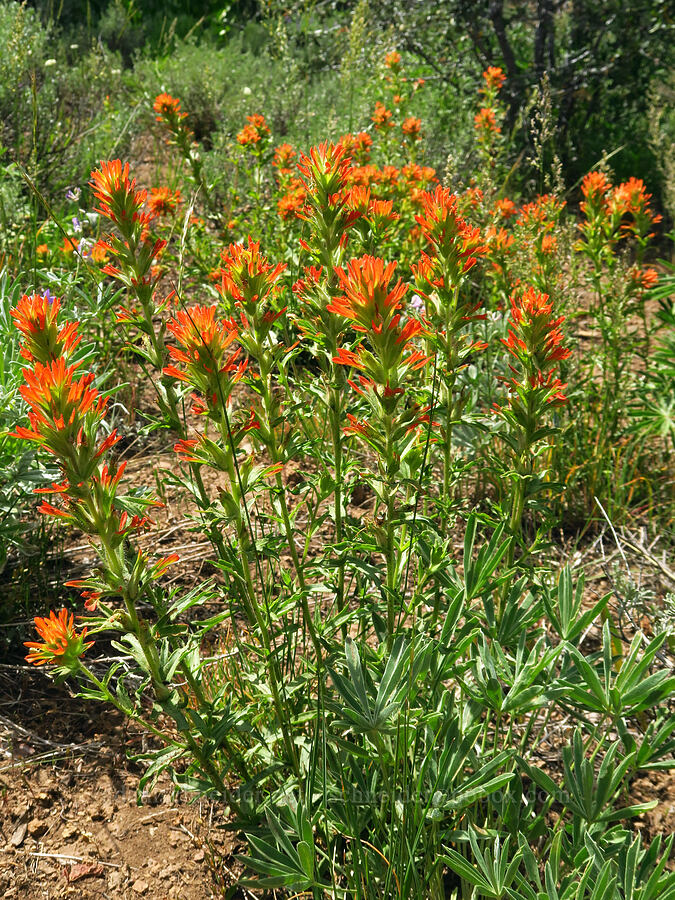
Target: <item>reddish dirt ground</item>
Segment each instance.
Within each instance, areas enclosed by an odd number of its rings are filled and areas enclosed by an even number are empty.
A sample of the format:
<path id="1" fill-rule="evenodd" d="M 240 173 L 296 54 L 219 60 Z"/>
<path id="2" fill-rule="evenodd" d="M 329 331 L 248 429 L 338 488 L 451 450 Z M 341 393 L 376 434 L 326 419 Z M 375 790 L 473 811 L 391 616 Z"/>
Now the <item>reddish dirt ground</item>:
<path id="1" fill-rule="evenodd" d="M 115 713 L 71 696 L 67 689 L 52 686 L 41 673 L 6 665 L 0 673 L 3 714 L 0 719 L 0 897 L 10 900 L 56 900 L 62 898 L 125 900 L 142 897 L 148 900 L 205 900 L 217 897 L 244 897 L 242 893 L 226 894 L 234 879 L 232 853 L 238 849 L 232 835 L 218 827 L 224 812 L 213 806 L 189 803 L 187 798 L 175 795 L 168 781 L 162 781 L 138 803 L 136 790 L 142 769 L 126 758 L 127 751 L 142 751 L 144 737 Z"/>

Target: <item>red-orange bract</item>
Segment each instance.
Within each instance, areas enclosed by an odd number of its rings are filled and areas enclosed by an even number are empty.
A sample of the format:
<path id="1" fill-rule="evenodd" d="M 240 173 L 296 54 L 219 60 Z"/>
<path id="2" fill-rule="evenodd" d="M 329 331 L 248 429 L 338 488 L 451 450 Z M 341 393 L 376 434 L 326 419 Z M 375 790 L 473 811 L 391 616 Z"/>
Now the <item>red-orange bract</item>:
<path id="1" fill-rule="evenodd" d="M 225 297 L 244 307 L 249 313 L 253 313 L 254 307 L 261 304 L 275 292 L 278 282 L 286 267 L 284 263 L 272 264 L 260 251 L 260 244 L 249 239 L 248 246 L 234 243 L 221 252 L 222 267 L 220 271 L 221 281 L 218 291 Z"/>
<path id="2" fill-rule="evenodd" d="M 32 430 L 18 426 L 15 433 L 17 437 L 33 441 L 40 444 L 58 457 L 74 458 L 73 450 L 92 441 L 95 437 L 96 427 L 104 415 L 107 402 L 92 385 L 94 375 L 90 373 L 75 380 L 75 366 L 68 366 L 64 358 L 59 358 L 46 365 L 35 363 L 33 370 L 24 368 L 23 373 L 27 383 L 20 388 L 21 395 L 31 408 L 28 415 Z M 111 445 L 109 437 L 99 448 L 99 452 Z M 89 455 L 85 452 L 83 459 Z"/>
<path id="3" fill-rule="evenodd" d="M 481 90 L 485 93 L 490 93 L 499 91 L 503 85 L 506 79 L 506 77 L 501 67 L 490 66 L 483 72 L 484 86 Z"/>
<path id="4" fill-rule="evenodd" d="M 367 255 L 349 262 L 346 271 L 338 268 L 337 272 L 341 286 L 345 293 L 345 297 L 337 298 L 328 306 L 328 310 L 339 314 L 352 321 L 355 330 L 363 332 L 373 331 L 380 332 L 385 328 L 390 327 L 396 312 L 407 289 L 400 278 L 390 291 L 389 285 L 396 268 L 396 262 L 386 263 L 381 259 Z"/>
<path id="5" fill-rule="evenodd" d="M 232 386 L 241 379 L 246 369 L 246 360 L 239 361 L 241 347 L 228 354 L 228 349 L 238 336 L 237 324 L 232 320 L 224 319 L 217 320 L 215 307 L 196 306 L 178 312 L 175 318 L 169 321 L 167 328 L 183 348 L 169 347 L 171 359 L 184 364 L 185 368 L 181 369 L 172 364 L 164 368 L 164 374 L 189 384 L 203 394 L 211 409 L 215 409 L 228 401 Z M 209 412 L 209 406 L 205 406 L 197 396 L 193 409 L 196 414 Z"/>
<path id="6" fill-rule="evenodd" d="M 136 180 L 129 178 L 129 163 L 122 164 L 120 159 L 109 161 L 100 161 L 100 169 L 92 171 L 90 185 L 100 205 L 96 210 L 119 226 L 127 227 L 129 223 L 139 221 L 144 225 L 154 217 L 150 214 L 140 212 L 147 199 L 147 190 L 135 190 Z"/>
<path id="7" fill-rule="evenodd" d="M 177 206 L 181 201 L 181 194 L 180 190 L 171 190 L 169 187 L 163 186 L 156 188 L 151 188 L 148 205 L 153 215 L 160 216 L 172 214 L 176 210 Z"/>
<path id="8" fill-rule="evenodd" d="M 397 388 L 406 371 L 417 369 L 427 363 L 427 357 L 410 344 L 411 339 L 423 331 L 422 322 L 410 317 L 401 328 L 401 306 L 407 287 L 400 279 L 390 288 L 396 265 L 395 261 L 387 264 L 381 259 L 366 255 L 350 262 L 346 269 L 336 269 L 344 296 L 336 298 L 327 306 L 327 310 L 345 317 L 352 322 L 354 330 L 366 334 L 373 353 L 361 346 L 356 353 L 341 347 L 333 358 L 334 362 L 364 370 L 376 384 L 389 388 L 391 384 Z"/>
<path id="9" fill-rule="evenodd" d="M 392 112 L 385 107 L 380 101 L 377 101 L 375 105 L 375 109 L 371 118 L 377 130 L 385 128 L 393 127 L 394 123 L 391 121 L 392 117 Z"/>
<path id="10" fill-rule="evenodd" d="M 15 325 L 24 338 L 20 353 L 27 361 L 45 364 L 61 356 L 68 358 L 77 347 L 81 339 L 77 332 L 78 322 L 71 322 L 59 327 L 57 323 L 57 318 L 60 307 L 60 299 L 47 294 L 42 295 L 36 294 L 22 296 L 16 307 L 10 310 Z"/>
<path id="11" fill-rule="evenodd" d="M 443 273 L 451 283 L 446 286 L 456 286 L 477 261 L 477 257 L 486 253 L 487 249 L 482 241 L 479 228 L 470 225 L 460 214 L 457 205 L 457 196 L 439 185 L 433 193 L 427 191 L 421 196 L 423 211 L 415 217 L 429 243 L 432 244 L 439 259 Z"/>
<path id="12" fill-rule="evenodd" d="M 497 124 L 495 111 L 490 107 L 485 107 L 480 109 L 478 113 L 474 117 L 474 126 L 480 134 L 499 133 L 501 130 Z"/>
<path id="13" fill-rule="evenodd" d="M 528 287 L 520 294 L 514 293 L 511 299 L 511 323 L 508 333 L 508 338 L 501 341 L 513 355 L 525 366 L 528 376 L 538 372 L 548 377 L 558 362 L 570 357 L 570 350 L 562 346 L 563 335 L 560 327 L 565 317 L 552 318 L 552 303 L 547 294 L 538 292 L 532 287 Z"/>
<path id="14" fill-rule="evenodd" d="M 64 608 L 57 615 L 51 610 L 49 618 L 35 617 L 35 627 L 43 642 L 23 642 L 30 650 L 25 659 L 30 663 L 37 665 L 48 663 L 64 665 L 70 667 L 75 667 L 78 659 L 94 642 L 85 642 L 88 628 L 84 627 L 78 634 L 74 626 L 74 616 Z"/>
<path id="15" fill-rule="evenodd" d="M 505 197 L 499 199 L 496 204 L 496 210 L 502 218 L 508 219 L 516 214 L 516 208 L 515 203 L 510 199 Z"/>
<path id="16" fill-rule="evenodd" d="M 174 359 L 187 364 L 196 364 L 201 362 L 206 371 L 210 371 L 221 362 L 227 349 L 237 337 L 237 328 L 235 323 L 228 319 L 216 320 L 216 307 L 194 306 L 187 310 L 180 310 L 174 319 L 170 320 L 167 327 L 185 350 L 169 347 L 170 356 Z M 169 367 L 173 370 L 169 374 L 181 380 L 187 380 L 185 374 L 173 371 L 174 367 Z"/>
<path id="17" fill-rule="evenodd" d="M 237 140 L 240 145 L 245 146 L 253 145 L 254 146 L 265 142 L 271 133 L 263 115 L 255 114 L 247 117 L 247 124 L 237 135 Z"/>
<path id="18" fill-rule="evenodd" d="M 403 134 L 407 137 L 413 140 L 416 140 L 420 138 L 421 128 L 421 119 L 414 117 L 408 117 L 403 121 L 401 126 Z"/>
<path id="19" fill-rule="evenodd" d="M 288 189 L 284 195 L 277 201 L 277 209 L 280 216 L 283 220 L 300 217 L 304 210 L 307 194 L 305 187 L 299 179 L 291 179 L 293 183 L 289 184 Z"/>
<path id="20" fill-rule="evenodd" d="M 157 114 L 157 121 L 161 122 L 166 119 L 181 119 L 186 117 L 188 114 L 180 111 L 180 100 L 166 93 L 161 93 L 156 98 L 153 104 L 153 109 Z"/>
<path id="21" fill-rule="evenodd" d="M 290 143 L 284 143 L 275 148 L 272 165 L 282 173 L 288 174 L 292 171 L 291 166 L 296 156 L 296 152 Z"/>
<path id="22" fill-rule="evenodd" d="M 343 147 L 347 156 L 351 157 L 360 164 L 366 163 L 370 156 L 370 151 L 373 141 L 371 136 L 366 132 L 360 132 L 356 134 L 348 133 L 341 136 L 338 143 Z"/>
<path id="23" fill-rule="evenodd" d="M 336 144 L 325 142 L 312 148 L 308 154 L 302 153 L 297 167 L 299 172 L 304 176 L 307 189 L 317 186 L 331 196 L 337 194 L 344 185 L 344 180 L 350 166 L 350 161 L 345 147 L 341 143 Z"/>
<path id="24" fill-rule="evenodd" d="M 604 199 L 611 186 L 607 176 L 602 171 L 593 171 L 586 174 L 583 178 L 581 188 L 583 196 L 590 200 L 594 200 L 598 198 Z"/>

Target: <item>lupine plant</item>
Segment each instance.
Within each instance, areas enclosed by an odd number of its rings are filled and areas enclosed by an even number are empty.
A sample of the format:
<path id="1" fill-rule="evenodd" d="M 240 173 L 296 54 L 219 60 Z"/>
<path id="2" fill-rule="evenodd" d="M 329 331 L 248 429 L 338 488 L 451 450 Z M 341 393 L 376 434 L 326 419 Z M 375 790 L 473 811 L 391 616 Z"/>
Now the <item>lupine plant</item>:
<path id="1" fill-rule="evenodd" d="M 87 577 L 74 580 L 88 614 L 75 620 L 66 609 L 35 620 L 40 641 L 29 641 L 29 660 L 72 678 L 84 696 L 114 705 L 153 736 L 141 788 L 167 770 L 178 787 L 209 797 L 247 840 L 242 884 L 320 898 L 490 897 L 517 900 L 675 897 L 675 877 L 667 867 L 673 838 L 644 845 L 629 823 L 656 804 L 630 801 L 630 783 L 639 772 L 674 766 L 667 630 L 617 643 L 609 594 L 589 600 L 582 576 L 546 561 L 543 552 L 555 519 L 555 452 L 570 425 L 565 417 L 576 377 L 555 252 L 563 199 L 547 195 L 521 207 L 484 181 L 456 195 L 412 159 L 401 169 L 369 163 L 372 139 L 364 132 L 300 152 L 284 144 L 269 153 L 267 124 L 252 115 L 238 142 L 254 158 L 256 189 L 261 195 L 268 156 L 283 238 L 297 242 L 287 259 L 274 262 L 254 235 L 222 247 L 210 280 L 211 303 L 165 289 L 158 263 L 172 246 L 154 233 L 159 212 L 119 160 L 102 161 L 91 182 L 105 228 L 106 275 L 125 291 L 118 319 L 157 396 L 156 426 L 172 436 L 179 484 L 196 507 L 195 523 L 212 543 L 213 577 L 188 589 L 170 587 L 163 577 L 178 557 L 155 558 L 136 546 L 160 500 L 130 487 L 105 398 L 73 353 L 80 339 L 77 323 L 63 320 L 61 301 L 44 294 L 24 295 L 12 312 L 21 336 L 29 426 L 17 424 L 15 436 L 44 448 L 60 472 L 39 510 L 84 532 L 99 559 Z M 611 226 L 606 182 L 584 185 L 587 206 L 580 253 L 589 256 L 601 306 L 622 227 L 630 226 L 642 254 L 653 219 L 642 188 L 630 186 L 631 218 Z M 483 102 L 476 124 L 487 173 L 494 169 L 501 70 L 487 70 Z M 155 108 L 183 157 L 193 150 L 176 100 L 158 97 Z M 471 510 L 464 485 L 489 471 L 494 496 Z M 393 114 L 381 103 L 372 117 L 378 149 L 387 147 Z M 97 643 L 110 639 L 121 656 L 104 672 L 93 657 Z M 387 56 L 387 84 L 405 90 L 398 52 Z"/>

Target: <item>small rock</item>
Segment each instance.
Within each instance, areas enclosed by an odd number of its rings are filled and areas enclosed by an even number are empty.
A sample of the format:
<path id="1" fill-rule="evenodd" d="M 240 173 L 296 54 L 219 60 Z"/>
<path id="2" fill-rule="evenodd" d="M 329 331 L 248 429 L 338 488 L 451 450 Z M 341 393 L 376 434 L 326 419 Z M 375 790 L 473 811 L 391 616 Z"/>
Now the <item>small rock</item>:
<path id="1" fill-rule="evenodd" d="M 104 868 L 101 864 L 93 863 L 81 863 L 66 868 L 64 872 L 66 879 L 69 884 L 82 879 L 92 877 L 101 877 L 104 873 Z"/>
<path id="2" fill-rule="evenodd" d="M 124 874 L 119 870 L 114 870 L 108 875 L 107 882 L 107 886 L 109 890 L 114 890 L 120 887 L 124 880 Z"/>
<path id="3" fill-rule="evenodd" d="M 46 833 L 48 829 L 48 825 L 44 822 L 34 817 L 28 824 L 28 832 L 33 838 L 37 839 Z"/>
<path id="4" fill-rule="evenodd" d="M 61 835 L 64 840 L 70 840 L 77 837 L 80 833 L 78 827 L 72 824 L 67 824 L 62 830 Z"/>
<path id="5" fill-rule="evenodd" d="M 146 893 L 149 888 L 149 884 L 145 881 L 141 879 L 137 879 L 132 885 L 132 889 L 136 894 L 142 895 Z"/>
<path id="6" fill-rule="evenodd" d="M 199 849 L 193 856 L 193 860 L 196 862 L 201 862 L 203 861 L 205 857 L 205 853 L 203 849 Z"/>
<path id="7" fill-rule="evenodd" d="M 24 821 L 17 826 L 10 838 L 9 843 L 15 847 L 20 847 L 24 841 L 26 836 L 28 824 Z"/>

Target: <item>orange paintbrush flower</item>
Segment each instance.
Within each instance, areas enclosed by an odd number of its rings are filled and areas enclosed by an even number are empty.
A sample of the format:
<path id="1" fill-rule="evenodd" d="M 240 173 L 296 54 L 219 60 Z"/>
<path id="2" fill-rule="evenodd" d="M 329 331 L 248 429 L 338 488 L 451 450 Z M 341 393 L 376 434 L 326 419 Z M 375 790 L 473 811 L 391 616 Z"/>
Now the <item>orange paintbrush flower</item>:
<path id="1" fill-rule="evenodd" d="M 94 642 L 84 642 L 88 631 L 85 626 L 79 634 L 74 627 L 74 616 L 64 608 L 57 615 L 51 610 L 49 618 L 35 617 L 35 628 L 43 642 L 23 642 L 31 650 L 26 657 L 27 661 L 35 665 L 42 665 L 46 663 L 56 664 L 64 668 L 77 669 L 79 658 Z"/>
<path id="2" fill-rule="evenodd" d="M 496 117 L 495 110 L 490 107 L 485 107 L 480 109 L 478 113 L 474 116 L 474 126 L 479 135 L 479 139 L 485 139 L 487 135 L 499 133 L 501 130 L 496 121 Z"/>
<path id="3" fill-rule="evenodd" d="M 652 226 L 662 220 L 662 216 L 653 212 L 650 206 L 651 194 L 647 192 L 643 180 L 634 177 L 616 187 L 608 201 L 609 207 L 617 210 L 619 215 L 627 214 L 631 216 L 632 221 L 624 222 L 622 226 L 624 232 L 633 232 L 638 238 L 651 237 L 647 233 Z"/>
<path id="4" fill-rule="evenodd" d="M 110 250 L 110 245 L 106 242 L 102 240 L 98 240 L 91 250 L 90 257 L 92 262 L 99 264 L 107 261 Z"/>
<path id="5" fill-rule="evenodd" d="M 652 268 L 641 268 L 637 265 L 633 265 L 628 273 L 632 287 L 637 291 L 648 290 L 656 286 L 659 280 L 658 272 Z"/>
<path id="6" fill-rule="evenodd" d="M 237 336 L 237 328 L 234 322 L 226 319 L 216 320 L 216 306 L 195 306 L 185 310 L 180 310 L 174 319 L 170 320 L 167 326 L 168 331 L 175 337 L 185 350 L 180 352 L 174 348 L 170 350 L 173 358 L 183 362 L 192 362 L 203 356 L 205 366 L 210 369 L 214 365 L 218 365 L 222 360 L 225 353 Z"/>
<path id="7" fill-rule="evenodd" d="M 375 105 L 375 109 L 371 118 L 375 126 L 376 130 L 393 127 L 394 123 L 391 121 L 392 117 L 392 112 L 385 107 L 380 101 L 377 101 Z"/>
<path id="8" fill-rule="evenodd" d="M 534 201 L 523 206 L 515 223 L 517 227 L 528 231 L 535 241 L 540 239 L 543 233 L 554 229 L 562 211 L 565 205 L 565 201 L 558 198 L 552 194 L 544 194 L 537 197 Z"/>
<path id="9" fill-rule="evenodd" d="M 425 187 L 436 180 L 436 172 L 433 168 L 410 162 L 400 170 L 408 185 L 414 185 L 417 187 Z"/>
<path id="10" fill-rule="evenodd" d="M 359 164 L 364 164 L 368 162 L 373 141 L 371 136 L 366 132 L 360 132 L 356 134 L 349 133 L 341 136 L 338 143 L 344 148 L 346 156 L 350 157 Z"/>
<path id="11" fill-rule="evenodd" d="M 165 186 L 155 188 L 151 188 L 148 206 L 154 216 L 163 216 L 173 214 L 181 200 L 181 194 L 180 190 L 172 190 Z"/>
<path id="12" fill-rule="evenodd" d="M 186 310 L 180 310 L 175 317 L 168 322 L 167 329 L 179 341 L 180 347 L 168 347 L 171 360 L 184 365 L 183 370 L 172 364 L 164 368 L 164 374 L 190 385 L 204 395 L 209 406 L 204 406 L 197 396 L 193 411 L 203 414 L 228 402 L 232 387 L 243 375 L 246 369 L 246 360 L 239 360 L 241 348 L 228 352 L 231 345 L 238 337 L 237 324 L 232 320 L 216 318 L 216 307 L 194 306 Z"/>
<path id="13" fill-rule="evenodd" d="M 419 139 L 421 135 L 421 119 L 414 117 L 407 117 L 402 123 L 401 128 L 404 135 L 411 140 L 415 141 Z"/>
<path id="14" fill-rule="evenodd" d="M 68 359 L 80 342 L 81 338 L 77 333 L 78 322 L 71 322 L 59 327 L 57 319 L 60 308 L 60 298 L 50 296 L 48 291 L 44 294 L 23 295 L 15 308 L 10 311 L 17 328 L 23 336 L 24 340 L 20 353 L 25 359 L 45 364 L 62 356 Z"/>
<path id="15" fill-rule="evenodd" d="M 221 252 L 222 266 L 220 270 L 220 284 L 216 287 L 223 298 L 231 304 L 240 308 L 245 315 L 254 319 L 263 315 L 269 325 L 285 311 L 285 307 L 280 310 L 269 309 L 269 304 L 279 287 L 278 282 L 286 268 L 284 263 L 272 264 L 260 251 L 260 244 L 249 239 L 248 245 L 232 244 Z M 247 323 L 242 319 L 243 325 Z"/>
<path id="16" fill-rule="evenodd" d="M 505 197 L 499 199 L 496 204 L 495 211 L 503 218 L 508 219 L 516 214 L 516 208 L 515 203 L 510 199 Z"/>
<path id="17" fill-rule="evenodd" d="M 521 293 L 514 292 L 511 299 L 511 321 L 507 339 L 501 339 L 509 352 L 521 362 L 530 377 L 540 372 L 548 376 L 558 362 L 568 358 L 570 354 L 570 350 L 562 346 L 563 335 L 560 327 L 565 317 L 553 317 L 551 300 L 547 294 L 538 292 L 532 287 L 528 287 Z"/>
<path id="18" fill-rule="evenodd" d="M 71 254 L 78 250 L 79 246 L 79 242 L 74 239 L 69 237 L 65 237 L 62 245 L 60 248 L 61 252 L 67 255 Z"/>
<path id="19" fill-rule="evenodd" d="M 284 143 L 275 148 L 272 164 L 281 174 L 290 174 L 292 171 L 292 166 L 297 154 L 292 145 L 288 143 Z"/>
<path id="20" fill-rule="evenodd" d="M 497 92 L 501 89 L 506 79 L 506 77 L 501 67 L 489 66 L 483 73 L 484 85 L 482 89 L 481 89 L 483 93 L 490 94 Z"/>
<path id="21" fill-rule="evenodd" d="M 350 262 L 345 270 L 336 269 L 344 296 L 333 299 L 326 309 L 351 321 L 354 330 L 366 334 L 371 350 L 362 344 L 356 352 L 341 347 L 333 358 L 335 363 L 365 370 L 376 385 L 391 385 L 398 389 L 407 371 L 420 367 L 427 362 L 427 358 L 410 344 L 411 340 L 423 332 L 422 322 L 415 318 L 409 318 L 402 324 L 402 300 L 408 288 L 400 279 L 392 286 L 396 262 L 386 263 L 381 259 L 366 255 Z"/>
<path id="22" fill-rule="evenodd" d="M 129 178 L 129 165 L 118 160 L 101 161 L 99 169 L 92 171 L 90 185 L 99 204 L 96 210 L 126 232 L 132 223 L 139 222 L 144 225 L 154 217 L 150 214 L 140 212 L 147 199 L 147 190 L 135 190 L 136 180 Z"/>
<path id="23" fill-rule="evenodd" d="M 345 206 L 349 209 L 362 215 L 366 214 L 370 206 L 371 198 L 371 190 L 370 186 L 355 185 L 355 186 L 346 191 L 344 196 Z"/>
<path id="24" fill-rule="evenodd" d="M 347 155 L 346 148 L 340 143 L 336 144 L 325 142 L 312 148 L 308 154 L 302 153 L 298 164 L 298 170 L 305 179 L 305 185 L 309 191 L 315 188 L 330 197 L 338 194 L 345 184 L 345 177 L 350 167 L 350 161 Z"/>
<path id="25" fill-rule="evenodd" d="M 586 174 L 583 179 L 581 187 L 583 196 L 594 205 L 604 200 L 611 187 L 611 184 L 604 172 L 598 171 L 593 171 Z"/>
<path id="26" fill-rule="evenodd" d="M 237 141 L 242 146 L 253 146 L 254 148 L 265 143 L 270 136 L 270 130 L 263 115 L 255 114 L 247 117 L 247 124 L 237 135 Z"/>
<path id="27" fill-rule="evenodd" d="M 513 246 L 515 240 L 514 236 L 503 228 L 497 228 L 491 225 L 486 231 L 486 239 L 489 250 L 489 252 L 493 258 L 496 255 L 503 254 Z"/>
<path id="28" fill-rule="evenodd" d="M 485 254 L 487 249 L 482 240 L 479 228 L 470 225 L 460 214 L 457 205 L 457 196 L 439 185 L 433 193 L 427 191 L 421 196 L 423 212 L 415 217 L 429 243 L 433 246 L 449 282 L 449 286 L 457 286 L 465 274 L 477 263 L 477 257 Z"/>
<path id="29" fill-rule="evenodd" d="M 277 201 L 277 209 L 280 216 L 283 220 L 293 219 L 300 216 L 304 211 L 307 194 L 303 185 L 292 187 Z"/>
<path id="30" fill-rule="evenodd" d="M 180 111 L 181 104 L 180 100 L 166 93 L 161 93 L 156 98 L 153 104 L 153 109 L 157 114 L 157 121 L 161 122 L 167 120 L 179 120 L 185 118 L 188 114 Z"/>
<path id="31" fill-rule="evenodd" d="M 375 229 L 381 229 L 390 222 L 396 221 L 400 218 L 399 214 L 393 211 L 393 200 L 371 200 L 368 210 L 368 218 Z"/>
<path id="32" fill-rule="evenodd" d="M 68 366 L 62 357 L 44 365 L 35 362 L 34 368 L 22 370 L 27 383 L 20 388 L 21 394 L 30 407 L 29 416 L 31 430 L 18 425 L 14 436 L 36 442 L 59 458 L 68 460 L 80 480 L 90 475 L 92 466 L 92 451 L 95 447 L 97 427 L 104 415 L 107 402 L 92 385 L 94 377 L 92 373 L 74 379 L 76 365 Z M 98 449 L 102 452 L 115 441 L 112 434 Z"/>
<path id="33" fill-rule="evenodd" d="M 390 291 L 389 286 L 396 268 L 396 262 L 385 264 L 382 259 L 366 255 L 349 263 L 346 270 L 337 269 L 340 285 L 345 292 L 345 296 L 336 299 L 327 307 L 329 311 L 339 314 L 352 321 L 355 330 L 363 332 L 374 331 L 379 332 L 391 326 L 407 289 L 400 278 Z"/>

